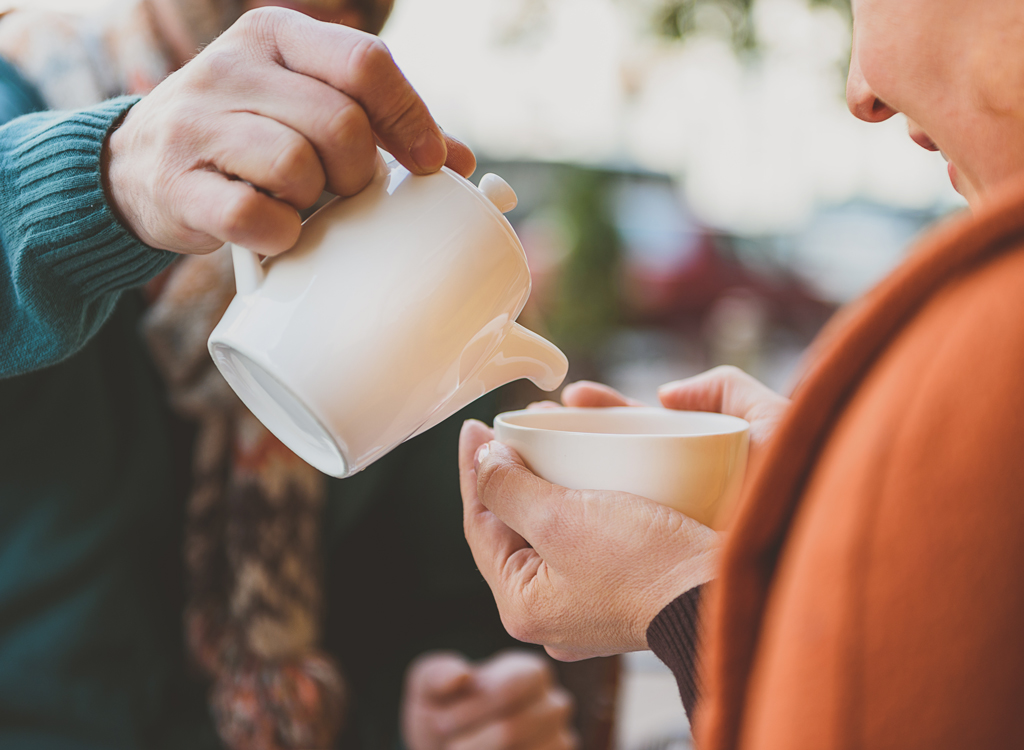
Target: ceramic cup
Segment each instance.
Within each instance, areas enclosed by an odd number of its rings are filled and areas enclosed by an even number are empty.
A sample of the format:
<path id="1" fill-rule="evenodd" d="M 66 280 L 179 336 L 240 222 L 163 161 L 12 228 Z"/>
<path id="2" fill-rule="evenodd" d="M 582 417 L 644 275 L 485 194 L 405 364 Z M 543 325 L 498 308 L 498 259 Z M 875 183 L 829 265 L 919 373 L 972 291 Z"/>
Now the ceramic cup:
<path id="1" fill-rule="evenodd" d="M 516 205 L 515 193 L 499 176 L 485 175 L 478 187 L 446 168 L 430 176 L 412 176 L 402 165 L 380 161 L 374 181 L 355 197 L 334 199 L 305 222 L 298 244 L 288 253 L 262 261 L 244 248 L 233 247 L 237 293 L 209 340 L 209 349 L 219 371 L 254 415 L 297 455 L 327 474 L 342 478 L 359 471 L 403 441 L 428 429 L 490 390 L 515 379 L 528 378 L 545 390 L 557 389 L 567 372 L 567 359 L 555 346 L 514 322 L 530 294 L 531 280 L 523 248 L 503 213 Z"/>
<path id="2" fill-rule="evenodd" d="M 720 414 L 641 407 L 567 408 L 514 411 L 498 415 L 493 423 L 497 440 L 515 449 L 533 472 L 551 483 L 574 489 L 615 490 L 643 496 L 675 509 L 717 530 L 740 493 L 745 472 L 749 442 L 749 424 L 741 419 Z"/>

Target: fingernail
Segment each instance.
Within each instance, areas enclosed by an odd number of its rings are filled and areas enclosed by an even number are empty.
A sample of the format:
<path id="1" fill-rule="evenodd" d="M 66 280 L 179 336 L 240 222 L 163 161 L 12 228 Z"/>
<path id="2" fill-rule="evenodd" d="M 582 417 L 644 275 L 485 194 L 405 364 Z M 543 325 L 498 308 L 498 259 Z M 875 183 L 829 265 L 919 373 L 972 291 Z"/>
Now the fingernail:
<path id="1" fill-rule="evenodd" d="M 413 145 L 410 151 L 412 159 L 423 172 L 432 172 L 438 170 L 444 163 L 446 156 L 446 147 L 440 136 L 429 128 L 423 131 Z"/>
<path id="2" fill-rule="evenodd" d="M 475 467 L 479 467 L 479 466 L 482 461 L 489 453 L 489 443 L 485 443 L 477 449 L 474 458 L 474 463 Z"/>

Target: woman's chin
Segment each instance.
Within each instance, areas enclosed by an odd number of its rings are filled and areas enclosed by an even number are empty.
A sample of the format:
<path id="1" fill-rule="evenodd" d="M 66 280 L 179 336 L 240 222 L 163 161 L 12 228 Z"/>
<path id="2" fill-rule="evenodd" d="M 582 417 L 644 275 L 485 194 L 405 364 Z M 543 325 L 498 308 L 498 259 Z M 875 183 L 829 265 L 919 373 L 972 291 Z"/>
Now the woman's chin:
<path id="1" fill-rule="evenodd" d="M 954 163 L 950 161 L 947 164 L 947 170 L 951 184 L 956 192 L 966 199 L 969 205 L 975 206 L 978 198 L 978 192 L 970 182 L 960 172 Z"/>

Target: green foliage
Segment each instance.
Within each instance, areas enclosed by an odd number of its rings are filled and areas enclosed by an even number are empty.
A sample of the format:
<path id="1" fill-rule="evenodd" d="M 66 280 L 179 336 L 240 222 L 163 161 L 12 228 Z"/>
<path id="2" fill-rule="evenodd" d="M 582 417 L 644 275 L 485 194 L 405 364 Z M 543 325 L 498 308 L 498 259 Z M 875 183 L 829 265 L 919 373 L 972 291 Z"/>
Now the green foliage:
<path id="1" fill-rule="evenodd" d="M 724 21 L 734 46 L 739 50 L 756 50 L 757 42 L 752 16 L 754 0 L 664 0 L 656 9 L 651 22 L 655 33 L 664 38 L 675 40 L 683 40 L 699 31 L 704 31 L 708 19 Z M 811 6 L 828 6 L 838 9 L 845 17 L 850 18 L 850 0 L 808 0 Z"/>
<path id="2" fill-rule="evenodd" d="M 702 10 L 718 10 L 729 23 L 734 44 L 738 48 L 748 48 L 754 45 L 754 38 L 751 21 L 752 0 L 668 0 L 657 10 L 654 20 L 655 30 L 660 36 L 675 40 L 682 40 L 701 29 L 700 16 Z"/>
<path id="3" fill-rule="evenodd" d="M 565 173 L 560 188 L 559 212 L 564 216 L 571 234 L 571 247 L 564 266 L 554 307 L 548 321 L 554 341 L 579 356 L 592 355 L 619 321 L 619 298 L 617 282 L 621 252 L 619 237 L 609 217 L 608 194 L 613 175 L 598 170 L 572 168 Z"/>

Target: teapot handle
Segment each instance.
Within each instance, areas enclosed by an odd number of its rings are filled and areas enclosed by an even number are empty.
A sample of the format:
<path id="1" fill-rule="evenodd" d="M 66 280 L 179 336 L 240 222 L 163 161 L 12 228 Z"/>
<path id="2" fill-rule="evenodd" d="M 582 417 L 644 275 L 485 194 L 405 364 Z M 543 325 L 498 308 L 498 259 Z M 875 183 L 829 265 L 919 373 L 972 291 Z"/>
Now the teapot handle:
<path id="1" fill-rule="evenodd" d="M 235 244 L 231 244 L 232 259 L 235 278 L 236 292 L 239 296 L 256 292 L 266 275 L 266 272 L 262 265 L 259 255 L 247 249 Z"/>
<path id="2" fill-rule="evenodd" d="M 262 264 L 260 256 L 252 251 L 235 244 L 225 243 L 230 244 L 235 278 L 236 294 L 244 295 L 256 292 L 266 275 L 266 270 Z M 383 180 L 390 174 L 391 168 L 384 158 L 382 150 L 378 147 L 375 162 L 375 180 Z"/>

